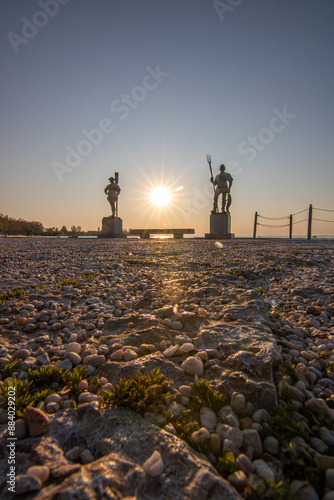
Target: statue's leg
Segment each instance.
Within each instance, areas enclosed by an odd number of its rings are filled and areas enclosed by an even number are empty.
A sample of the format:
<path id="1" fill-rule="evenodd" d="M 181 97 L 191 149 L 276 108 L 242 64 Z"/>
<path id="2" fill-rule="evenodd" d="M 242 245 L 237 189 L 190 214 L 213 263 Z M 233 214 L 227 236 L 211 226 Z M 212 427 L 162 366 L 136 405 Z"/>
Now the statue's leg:
<path id="1" fill-rule="evenodd" d="M 213 213 L 217 213 L 218 211 L 218 199 L 219 193 L 215 189 L 213 204 Z"/>
<path id="2" fill-rule="evenodd" d="M 231 205 L 232 201 L 232 199 L 231 194 L 228 194 L 227 201 L 226 209 L 227 213 L 229 213 L 229 209 Z"/>
<path id="3" fill-rule="evenodd" d="M 222 192 L 222 212 L 225 213 L 226 196 L 226 195 L 225 191 L 223 194 Z"/>

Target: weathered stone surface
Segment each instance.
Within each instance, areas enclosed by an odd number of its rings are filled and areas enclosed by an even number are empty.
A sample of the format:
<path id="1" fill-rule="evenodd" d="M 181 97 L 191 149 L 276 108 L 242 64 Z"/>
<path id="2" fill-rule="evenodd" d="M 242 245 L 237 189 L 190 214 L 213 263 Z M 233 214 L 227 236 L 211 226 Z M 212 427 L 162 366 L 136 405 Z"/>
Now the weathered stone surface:
<path id="1" fill-rule="evenodd" d="M 221 498 L 232 500 L 240 499 L 239 495 L 229 483 L 223 479 L 203 456 L 196 453 L 177 437 L 152 425 L 133 412 L 122 408 L 107 410 L 103 413 L 89 404 L 74 410 L 69 410 L 54 421 L 49 437 L 58 447 L 66 449 L 67 443 L 72 443 L 72 449 L 76 442 L 91 450 L 100 457 L 93 462 L 82 466 L 80 470 L 75 469 L 71 475 L 59 484 L 52 484 L 44 487 L 36 497 L 36 500 L 45 500 L 55 497 L 67 498 L 68 492 L 75 498 L 101 498 L 101 493 L 107 487 L 114 491 L 115 498 L 138 495 L 142 498 L 148 498 L 166 500 L 172 498 L 177 500 L 198 498 L 219 500 Z M 143 466 L 156 449 L 160 452 L 164 467 L 159 476 L 163 479 L 157 483 L 144 471 Z"/>

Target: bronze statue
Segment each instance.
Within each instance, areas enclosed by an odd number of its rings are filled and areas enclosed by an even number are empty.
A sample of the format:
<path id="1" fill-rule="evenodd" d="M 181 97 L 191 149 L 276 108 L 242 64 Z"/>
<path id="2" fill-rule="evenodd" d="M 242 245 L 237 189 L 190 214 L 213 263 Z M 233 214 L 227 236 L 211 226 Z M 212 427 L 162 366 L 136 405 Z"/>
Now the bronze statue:
<path id="1" fill-rule="evenodd" d="M 232 201 L 230 190 L 232 186 L 233 180 L 232 176 L 229 173 L 225 172 L 225 166 L 223 163 L 220 167 L 220 172 L 214 179 L 212 175 L 211 179 L 210 179 L 215 188 L 214 193 L 213 208 L 212 213 L 219 213 L 218 206 L 218 198 L 221 193 L 222 196 L 222 213 L 229 213 L 229 209 Z"/>
<path id="2" fill-rule="evenodd" d="M 118 216 L 117 211 L 117 205 L 118 195 L 120 194 L 121 190 L 114 177 L 111 177 L 108 179 L 111 183 L 107 185 L 104 191 L 110 204 L 112 213 L 112 217 Z"/>

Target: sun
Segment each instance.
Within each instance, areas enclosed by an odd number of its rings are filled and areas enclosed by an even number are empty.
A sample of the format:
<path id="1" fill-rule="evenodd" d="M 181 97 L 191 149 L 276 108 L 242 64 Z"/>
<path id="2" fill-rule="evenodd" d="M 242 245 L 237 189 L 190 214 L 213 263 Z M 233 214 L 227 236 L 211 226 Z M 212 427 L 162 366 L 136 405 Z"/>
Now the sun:
<path id="1" fill-rule="evenodd" d="M 156 187 L 151 191 L 150 196 L 151 201 L 155 206 L 160 207 L 165 207 L 170 203 L 171 199 L 171 194 L 169 190 L 167 188 L 163 187 Z"/>

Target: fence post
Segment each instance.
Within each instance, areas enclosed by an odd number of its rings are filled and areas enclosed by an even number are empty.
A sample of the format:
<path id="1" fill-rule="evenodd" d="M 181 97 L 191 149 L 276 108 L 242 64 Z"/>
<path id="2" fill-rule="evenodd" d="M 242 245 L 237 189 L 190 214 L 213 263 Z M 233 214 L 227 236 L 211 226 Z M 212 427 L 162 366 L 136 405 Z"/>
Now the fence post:
<path id="1" fill-rule="evenodd" d="M 312 217 L 313 209 L 312 204 L 309 205 L 308 222 L 308 226 L 307 239 L 310 240 L 312 236 Z"/>
<path id="2" fill-rule="evenodd" d="M 257 222 L 258 215 L 257 210 L 255 213 L 254 223 L 253 238 L 254 239 L 256 239 Z"/>
<path id="3" fill-rule="evenodd" d="M 115 175 L 114 179 L 115 177 L 115 183 L 118 184 L 119 182 L 119 172 L 115 172 L 114 177 Z M 117 196 L 116 205 L 116 217 L 118 217 L 118 198 Z"/>
<path id="4" fill-rule="evenodd" d="M 290 214 L 290 219 L 289 234 L 289 238 L 292 239 L 292 230 L 293 220 L 293 216 L 294 215 Z"/>

